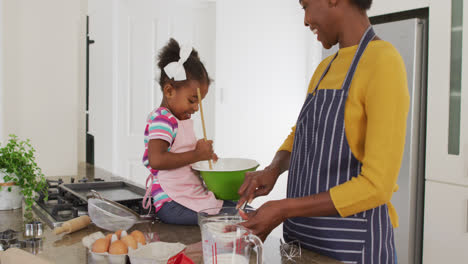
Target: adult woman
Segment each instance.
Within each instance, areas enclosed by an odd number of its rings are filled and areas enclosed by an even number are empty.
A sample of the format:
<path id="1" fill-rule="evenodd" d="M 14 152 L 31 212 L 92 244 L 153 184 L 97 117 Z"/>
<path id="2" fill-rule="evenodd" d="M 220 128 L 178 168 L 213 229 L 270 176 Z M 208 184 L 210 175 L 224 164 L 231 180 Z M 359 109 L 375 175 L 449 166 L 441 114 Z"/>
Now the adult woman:
<path id="1" fill-rule="evenodd" d="M 247 216 L 248 220 L 242 224 L 264 239 L 278 225 L 283 222 L 284 236 L 286 240 L 300 239 L 302 246 L 342 261 L 353 263 L 396 263 L 393 234 L 393 227 L 398 226 L 398 218 L 390 200 L 397 187 L 396 183 L 403 153 L 406 123 L 409 101 L 405 68 L 401 57 L 391 44 L 378 38 L 371 27 L 366 11 L 371 5 L 372 0 L 300 0 L 305 12 L 304 22 L 326 49 L 338 43 L 340 48 L 337 54 L 327 58 L 318 66 L 310 82 L 307 97 L 293 131 L 280 148 L 271 164 L 261 171 L 248 174 L 239 191 L 241 198 L 238 204 L 269 193 L 282 172 L 289 170 L 287 193 L 287 199 L 267 202 L 254 213 Z"/>

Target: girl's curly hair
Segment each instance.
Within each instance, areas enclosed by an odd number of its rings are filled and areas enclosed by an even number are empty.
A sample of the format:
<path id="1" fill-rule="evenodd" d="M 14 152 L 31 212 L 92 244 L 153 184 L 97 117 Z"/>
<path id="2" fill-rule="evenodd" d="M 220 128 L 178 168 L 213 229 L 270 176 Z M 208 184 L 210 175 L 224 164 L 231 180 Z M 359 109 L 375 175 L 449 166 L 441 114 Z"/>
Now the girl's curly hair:
<path id="1" fill-rule="evenodd" d="M 167 65 L 172 62 L 178 61 L 180 58 L 179 54 L 180 50 L 180 45 L 175 39 L 171 38 L 165 46 L 163 47 L 158 56 L 158 64 L 157 64 L 161 71 L 161 74 L 159 79 L 159 83 L 162 90 L 166 83 L 171 83 L 174 87 L 178 88 L 186 82 L 190 80 L 195 80 L 201 83 L 206 83 L 209 87 L 211 80 L 206 69 L 200 59 L 197 51 L 193 49 L 188 59 L 183 65 L 187 76 L 187 80 L 183 81 L 175 81 L 169 78 L 163 69 Z"/>

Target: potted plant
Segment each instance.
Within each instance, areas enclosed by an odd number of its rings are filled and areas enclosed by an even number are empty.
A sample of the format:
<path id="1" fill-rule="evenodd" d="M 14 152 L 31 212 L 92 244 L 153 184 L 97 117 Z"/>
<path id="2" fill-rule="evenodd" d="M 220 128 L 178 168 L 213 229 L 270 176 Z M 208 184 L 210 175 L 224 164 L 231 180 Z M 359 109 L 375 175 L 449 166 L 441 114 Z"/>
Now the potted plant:
<path id="1" fill-rule="evenodd" d="M 24 215 L 25 219 L 32 219 L 32 207 L 34 200 L 38 194 L 43 193 L 46 200 L 47 198 L 47 184 L 45 178 L 37 164 L 34 157 L 35 149 L 32 147 L 29 139 L 25 141 L 19 140 L 16 135 L 9 135 L 9 139 L 5 145 L 0 144 L 0 209 L 4 210 L 18 208 L 22 207 L 22 197 L 24 197 L 25 206 Z"/>

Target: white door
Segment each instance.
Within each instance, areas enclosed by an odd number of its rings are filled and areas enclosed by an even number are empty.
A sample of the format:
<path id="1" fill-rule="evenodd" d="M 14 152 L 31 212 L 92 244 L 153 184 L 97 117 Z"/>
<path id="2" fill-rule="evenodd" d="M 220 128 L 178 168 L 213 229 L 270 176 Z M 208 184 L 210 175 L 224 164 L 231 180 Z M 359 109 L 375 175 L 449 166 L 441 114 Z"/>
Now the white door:
<path id="1" fill-rule="evenodd" d="M 214 3 L 191 1 L 165 1 L 143 0 L 139 1 L 119 0 L 117 8 L 116 35 L 117 47 L 117 76 L 116 76 L 118 92 L 114 99 L 117 103 L 116 113 L 115 149 L 114 172 L 135 182 L 143 184 L 149 172 L 142 164 L 142 157 L 144 149 L 143 136 L 146 118 L 149 112 L 160 104 L 162 97 L 158 80 L 160 73 L 156 61 L 159 51 L 168 41 L 171 36 L 180 42 L 193 43 L 194 47 L 199 50 L 201 58 L 206 62 L 208 70 L 213 68 L 214 54 L 212 46 L 214 42 L 214 29 L 213 25 L 214 13 Z M 204 102 L 209 110 L 212 103 Z M 206 123 L 212 123 L 212 118 L 208 117 Z M 210 61 L 205 61 L 206 57 Z M 196 119 L 194 123 L 199 123 Z"/>

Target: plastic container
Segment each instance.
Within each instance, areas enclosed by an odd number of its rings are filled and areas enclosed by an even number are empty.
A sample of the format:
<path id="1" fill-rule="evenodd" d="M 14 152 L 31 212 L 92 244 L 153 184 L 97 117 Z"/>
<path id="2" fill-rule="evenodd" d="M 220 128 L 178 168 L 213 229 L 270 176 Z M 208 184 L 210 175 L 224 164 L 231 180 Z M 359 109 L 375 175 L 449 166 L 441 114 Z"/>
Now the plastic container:
<path id="1" fill-rule="evenodd" d="M 94 198 L 90 198 L 88 201 L 88 213 L 93 223 L 97 226 L 103 229 L 114 232 L 118 230 L 127 230 L 131 228 L 138 220 L 138 216 L 130 212 L 124 208 L 120 207 L 109 202 L 104 200 Z"/>
<path id="2" fill-rule="evenodd" d="M 235 201 L 239 199 L 238 191 L 244 180 L 246 172 L 256 170 L 259 165 L 257 161 L 249 159 L 237 158 L 224 158 L 219 160 L 215 163 L 213 163 L 213 169 L 209 170 L 209 165 L 207 161 L 198 162 L 192 165 L 192 169 L 199 171 L 208 189 L 213 192 L 218 199 Z"/>

